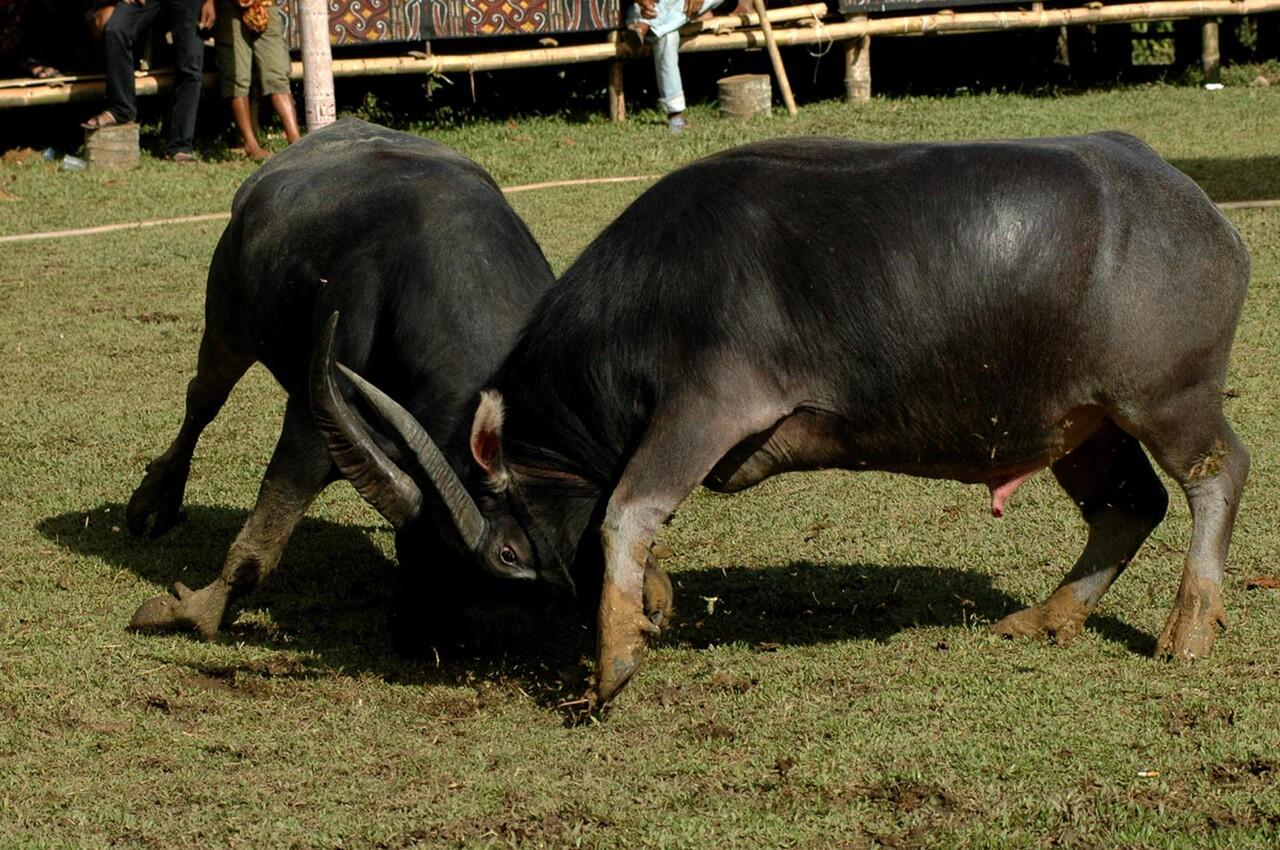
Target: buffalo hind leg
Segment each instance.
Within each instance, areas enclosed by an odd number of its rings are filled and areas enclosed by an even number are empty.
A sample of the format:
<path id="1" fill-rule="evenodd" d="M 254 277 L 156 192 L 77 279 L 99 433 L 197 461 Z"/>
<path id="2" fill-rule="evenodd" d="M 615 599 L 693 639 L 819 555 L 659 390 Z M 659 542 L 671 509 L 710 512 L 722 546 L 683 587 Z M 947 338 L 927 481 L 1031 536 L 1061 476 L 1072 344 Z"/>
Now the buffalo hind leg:
<path id="1" fill-rule="evenodd" d="M 1181 485 L 1188 502 L 1192 519 L 1192 535 L 1174 607 L 1157 642 L 1156 657 L 1187 659 L 1208 656 L 1213 646 L 1217 628 L 1227 625 L 1220 587 L 1235 518 L 1250 466 L 1250 454 L 1221 414 L 1221 394 L 1216 389 L 1187 394 L 1162 410 L 1153 427 L 1138 433 L 1161 467 Z"/>
<path id="2" fill-rule="evenodd" d="M 282 432 L 262 482 L 254 508 L 229 549 L 220 576 L 204 588 L 193 591 L 180 582 L 175 584 L 171 594 L 155 597 L 142 604 L 133 615 L 130 628 L 140 631 L 194 630 L 208 640 L 215 636 L 220 628 L 229 603 L 255 588 L 277 566 L 285 545 L 314 498 L 335 475 L 325 443 L 313 424 L 306 401 L 296 396 L 288 401 Z"/>
<path id="3" fill-rule="evenodd" d="M 1056 479 L 1078 506 L 1089 528 L 1086 545 L 1076 564 L 1046 601 L 1009 615 L 991 627 L 1004 637 L 1044 636 L 1061 645 L 1067 645 L 1083 628 L 1084 621 L 1164 516 L 1169 496 L 1137 441 L 1108 419 L 1089 439 L 1051 466 Z"/>
<path id="4" fill-rule="evenodd" d="M 597 706 L 609 702 L 625 685 L 638 668 L 647 637 L 661 633 L 653 615 L 669 606 L 670 590 L 648 566 L 655 533 L 686 496 L 705 479 L 717 462 L 739 442 L 774 425 L 783 414 L 764 403 L 744 411 L 741 397 L 728 403 L 700 393 L 688 399 L 669 405 L 654 418 L 610 497 L 602 527 L 605 568 L 599 610 L 596 685 L 589 697 Z"/>
<path id="5" fill-rule="evenodd" d="M 192 456 L 201 433 L 217 415 L 234 386 L 252 363 L 252 359 L 232 354 L 216 343 L 206 327 L 200 346 L 196 373 L 187 386 L 184 420 L 168 450 L 148 463 L 144 477 L 132 495 L 126 508 L 126 524 L 131 535 L 140 536 L 147 532 L 150 521 L 150 537 L 157 537 L 169 530 L 179 519 Z"/>

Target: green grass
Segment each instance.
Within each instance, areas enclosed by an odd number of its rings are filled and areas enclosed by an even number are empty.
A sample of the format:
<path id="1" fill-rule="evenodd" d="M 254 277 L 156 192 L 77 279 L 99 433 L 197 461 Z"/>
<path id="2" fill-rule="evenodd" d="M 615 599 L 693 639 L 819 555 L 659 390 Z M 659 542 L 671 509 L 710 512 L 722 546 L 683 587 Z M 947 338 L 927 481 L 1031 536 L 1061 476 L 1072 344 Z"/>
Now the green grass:
<path id="1" fill-rule="evenodd" d="M 734 498 L 695 493 L 666 530 L 679 618 L 605 722 L 567 729 L 554 705 L 578 694 L 591 633 L 570 609 L 477 608 L 473 657 L 426 662 L 396 655 L 385 625 L 395 574 L 389 530 L 344 484 L 324 493 L 291 544 L 279 572 L 216 643 L 125 633 L 132 608 L 176 579 L 197 585 L 211 578 L 253 498 L 278 428 L 284 397 L 261 368 L 251 370 L 200 444 L 187 494 L 189 520 L 158 541 L 135 541 L 120 531 L 122 506 L 149 459 L 172 438 L 201 327 L 204 272 L 220 225 L 187 225 L 60 241 L 0 245 L 0 835 L 0 847 L 378 847 L 821 848 L 906 847 L 1271 848 L 1280 840 L 1280 596 L 1243 589 L 1246 577 L 1275 572 L 1280 329 L 1280 209 L 1232 214 L 1253 252 L 1255 273 L 1234 356 L 1228 414 L 1255 454 L 1225 587 L 1231 625 L 1207 662 L 1167 666 L 1148 657 L 1175 591 L 1190 522 L 1181 499 L 1071 647 L 998 641 L 984 625 L 1052 589 L 1084 541 L 1081 521 L 1047 475 L 1020 489 L 1005 520 L 989 518 L 982 489 L 879 474 L 786 475 Z M 506 184 L 570 177 L 653 173 L 739 141 L 790 132 L 896 139 L 1034 135 L 1119 127 L 1138 133 L 1197 177 L 1217 199 L 1280 197 L 1280 91 L 1231 87 L 1219 93 L 1152 87 L 1058 98 L 992 96 L 806 105 L 800 119 L 727 124 L 700 110 L 693 133 L 678 139 L 644 118 L 625 128 L 542 119 L 432 133 L 476 157 Z M 230 162 L 190 170 L 151 161 L 132 175 L 65 174 L 41 165 L 0 165 L 0 184 L 19 199 L 0 203 L 0 234 L 223 210 L 249 166 Z M 559 271 L 645 184 L 542 191 L 512 196 Z"/>

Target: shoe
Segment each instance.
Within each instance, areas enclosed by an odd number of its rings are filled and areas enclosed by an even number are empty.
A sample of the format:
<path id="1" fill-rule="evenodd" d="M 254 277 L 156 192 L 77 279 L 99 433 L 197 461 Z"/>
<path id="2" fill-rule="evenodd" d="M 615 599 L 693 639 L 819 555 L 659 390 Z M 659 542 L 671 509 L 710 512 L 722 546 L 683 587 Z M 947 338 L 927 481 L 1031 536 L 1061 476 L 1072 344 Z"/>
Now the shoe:
<path id="1" fill-rule="evenodd" d="M 688 120 L 682 115 L 673 115 L 668 120 L 668 127 L 671 133 L 676 134 L 682 133 L 688 128 L 689 124 Z"/>

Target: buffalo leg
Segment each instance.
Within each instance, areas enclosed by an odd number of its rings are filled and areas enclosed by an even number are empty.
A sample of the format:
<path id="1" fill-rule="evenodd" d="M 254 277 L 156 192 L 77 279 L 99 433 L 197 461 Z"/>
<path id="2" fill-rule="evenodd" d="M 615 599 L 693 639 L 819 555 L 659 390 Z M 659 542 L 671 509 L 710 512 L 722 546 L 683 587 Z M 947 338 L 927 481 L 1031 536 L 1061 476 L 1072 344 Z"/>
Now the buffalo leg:
<path id="1" fill-rule="evenodd" d="M 260 488 L 253 510 L 229 549 L 220 576 L 204 588 L 193 591 L 180 582 L 174 585 L 172 594 L 153 598 L 142 604 L 132 617 L 131 628 L 141 631 L 193 629 L 208 640 L 217 635 L 229 602 L 255 588 L 277 565 L 287 541 L 314 498 L 333 477 L 333 465 L 322 438 L 312 422 L 306 402 L 293 397 L 288 402 L 282 432 Z"/>
<path id="2" fill-rule="evenodd" d="M 1163 469 L 1182 486 L 1192 515 L 1192 534 L 1182 576 L 1172 612 L 1157 642 L 1156 657 L 1188 659 L 1209 655 L 1219 627 L 1227 625 L 1221 594 L 1221 582 L 1237 509 L 1250 466 L 1250 454 L 1221 414 L 1221 395 L 1216 388 L 1194 394 L 1188 393 L 1181 404 L 1174 403 L 1161 412 L 1153 428 L 1139 435 Z"/>
<path id="3" fill-rule="evenodd" d="M 1004 636 L 1044 636 L 1064 646 L 1081 632 L 1085 619 L 1163 517 L 1167 507 L 1168 495 L 1138 442 L 1108 419 L 1094 435 L 1051 467 L 1056 479 L 1079 507 L 1089 528 L 1085 550 L 1052 595 L 1044 602 L 1005 617 L 993 626 L 993 631 Z"/>
<path id="4" fill-rule="evenodd" d="M 170 448 L 148 464 L 144 478 L 132 495 L 126 509 L 126 521 L 129 532 L 135 536 L 142 536 L 151 520 L 150 534 L 153 538 L 161 535 L 178 521 L 193 453 L 202 431 L 217 415 L 234 386 L 252 363 L 252 359 L 232 354 L 217 344 L 207 329 L 200 344 L 196 374 L 190 381 L 187 388 L 184 420 Z"/>
<path id="5" fill-rule="evenodd" d="M 731 404 L 721 404 L 706 396 L 681 404 L 674 404 L 655 417 L 611 496 L 602 527 L 605 566 L 599 613 L 596 688 L 591 697 L 600 704 L 607 703 L 624 687 L 639 665 L 647 637 L 660 633 L 660 628 L 646 613 L 646 568 L 657 529 L 732 447 L 744 439 L 775 424 L 782 415 L 763 408 L 754 416 Z M 656 598 L 664 593 L 653 583 L 648 590 Z M 651 599 L 650 609 L 662 608 Z"/>

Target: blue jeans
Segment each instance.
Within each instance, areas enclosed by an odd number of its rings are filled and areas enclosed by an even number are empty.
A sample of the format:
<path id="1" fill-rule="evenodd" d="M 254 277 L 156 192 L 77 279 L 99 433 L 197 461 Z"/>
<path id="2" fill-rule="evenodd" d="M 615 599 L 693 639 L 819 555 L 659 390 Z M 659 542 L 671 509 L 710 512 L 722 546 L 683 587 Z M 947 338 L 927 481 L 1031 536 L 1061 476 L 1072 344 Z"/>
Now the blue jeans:
<path id="1" fill-rule="evenodd" d="M 678 54 L 680 42 L 679 30 L 689 19 L 684 12 L 684 0 L 659 0 L 656 7 L 657 17 L 644 19 L 638 4 L 634 4 L 627 10 L 626 24 L 641 22 L 648 24 L 650 29 L 646 37 L 651 44 L 659 95 L 659 103 L 667 114 L 683 112 L 686 106 L 678 61 Z M 721 4 L 725 0 L 702 0 L 698 16 Z"/>

